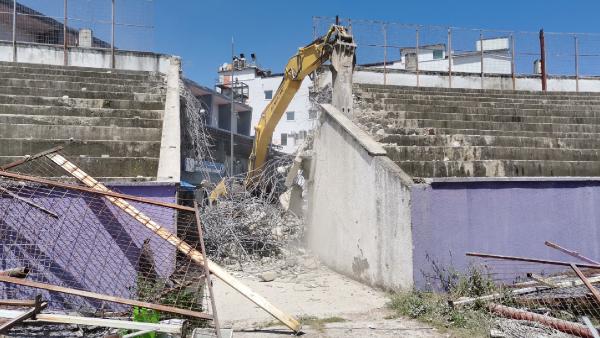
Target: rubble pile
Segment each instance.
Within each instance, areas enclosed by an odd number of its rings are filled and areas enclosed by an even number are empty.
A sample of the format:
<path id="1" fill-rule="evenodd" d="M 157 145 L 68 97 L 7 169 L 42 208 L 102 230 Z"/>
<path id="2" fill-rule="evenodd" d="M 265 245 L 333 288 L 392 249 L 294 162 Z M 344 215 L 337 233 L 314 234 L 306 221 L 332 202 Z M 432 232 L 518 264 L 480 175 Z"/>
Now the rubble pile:
<path id="1" fill-rule="evenodd" d="M 204 210 L 203 221 L 206 229 L 205 239 L 207 254 L 215 260 L 228 262 L 226 260 L 245 261 L 263 257 L 277 256 L 282 254 L 282 249 L 290 242 L 298 241 L 302 236 L 304 229 L 303 221 L 295 215 L 282 209 L 279 205 L 258 197 L 249 196 L 240 200 L 224 200 L 217 205 Z"/>

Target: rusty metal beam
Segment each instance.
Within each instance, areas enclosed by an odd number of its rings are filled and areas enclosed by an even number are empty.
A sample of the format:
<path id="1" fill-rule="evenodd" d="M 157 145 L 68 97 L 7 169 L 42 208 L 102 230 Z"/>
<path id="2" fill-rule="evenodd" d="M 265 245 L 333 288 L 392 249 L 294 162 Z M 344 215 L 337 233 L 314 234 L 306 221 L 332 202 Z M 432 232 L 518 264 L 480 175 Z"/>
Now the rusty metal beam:
<path id="1" fill-rule="evenodd" d="M 36 154 L 30 156 L 24 157 L 21 159 L 2 166 L 0 166 L 1 171 L 2 170 L 7 170 L 15 167 L 30 161 L 59 151 L 63 149 L 62 145 L 52 148 Z"/>
<path id="2" fill-rule="evenodd" d="M 0 171 L 0 177 L 4 177 L 24 181 L 32 182 L 70 190 L 78 191 L 124 199 L 170 208 L 192 212 L 196 211 L 192 208 L 172 203 L 162 202 L 130 195 L 118 193 L 111 191 L 103 191 L 77 185 L 64 183 L 32 176 L 13 173 L 4 171 Z"/>
<path id="3" fill-rule="evenodd" d="M 545 245 L 552 248 L 556 249 L 566 254 L 579 259 L 585 262 L 596 265 L 600 265 L 600 262 L 598 262 L 594 260 L 584 256 L 579 253 L 578 252 L 567 249 L 555 243 L 549 241 L 545 241 Z"/>
<path id="4" fill-rule="evenodd" d="M 36 203 L 29 199 L 22 197 L 6 188 L 0 187 L 0 194 L 1 196 L 3 192 L 4 193 L 11 197 L 28 205 L 37 209 L 46 214 L 58 219 L 59 217 L 57 214 Z"/>
<path id="5" fill-rule="evenodd" d="M 570 264 L 570 265 L 573 270 L 592 294 L 598 303 L 599 306 L 600 304 L 600 293 L 592 284 L 579 268 L 574 264 Z"/>
<path id="6" fill-rule="evenodd" d="M 565 266 L 570 267 L 572 263 L 570 262 L 559 261 L 551 260 L 547 260 L 532 258 L 512 256 L 498 255 L 493 254 L 479 253 L 470 252 L 465 254 L 468 256 L 475 257 L 496 259 L 517 261 L 535 263 L 551 265 Z M 600 269 L 600 265 L 592 264 L 577 264 L 577 266 L 587 268 L 596 269 Z"/>
<path id="7" fill-rule="evenodd" d="M 593 338 L 593 336 L 589 329 L 584 325 L 544 315 L 539 314 L 493 303 L 488 306 L 489 310 L 497 315 L 507 318 L 537 322 L 544 325 L 560 331 L 580 337 Z"/>
<path id="8" fill-rule="evenodd" d="M 134 300 L 86 291 L 54 285 L 4 276 L 0 276 L 0 282 L 2 282 L 31 287 L 41 289 L 68 294 L 112 302 L 122 304 L 147 308 L 159 311 L 178 314 L 203 319 L 212 319 L 211 315 L 205 313 L 163 305 Z"/>

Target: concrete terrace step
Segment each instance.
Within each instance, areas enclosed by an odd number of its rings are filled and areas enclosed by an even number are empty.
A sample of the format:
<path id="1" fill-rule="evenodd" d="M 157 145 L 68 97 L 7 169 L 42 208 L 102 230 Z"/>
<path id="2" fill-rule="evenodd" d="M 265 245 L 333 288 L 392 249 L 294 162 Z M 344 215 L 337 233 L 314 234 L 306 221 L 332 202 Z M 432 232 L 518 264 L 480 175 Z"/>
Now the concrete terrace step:
<path id="1" fill-rule="evenodd" d="M 124 127 L 147 128 L 162 128 L 162 120 L 158 119 L 123 118 L 98 117 L 64 116 L 42 115 L 2 114 L 0 116 L 0 123 L 5 124 L 15 124 L 55 125 L 68 126 L 103 126 Z"/>
<path id="2" fill-rule="evenodd" d="M 111 93 L 137 93 L 164 94 L 166 86 L 163 82 L 153 86 L 149 86 L 145 83 L 138 83 L 138 85 L 118 85 L 110 83 L 97 83 L 88 81 L 80 82 L 43 80 L 31 79 L 2 79 L 2 85 L 5 86 L 27 88 L 49 88 L 80 91 L 84 88 L 88 91 Z"/>
<path id="3" fill-rule="evenodd" d="M 600 112 L 595 113 L 593 117 L 565 116 L 528 115 L 514 114 L 476 114 L 456 113 L 434 112 L 402 111 L 396 112 L 388 112 L 380 122 L 390 123 L 390 121 L 406 119 L 446 120 L 469 121 L 509 122 L 538 123 L 573 124 L 600 124 Z M 377 122 L 377 115 L 366 115 L 357 117 L 362 123 L 366 123 L 370 121 Z"/>
<path id="4" fill-rule="evenodd" d="M 538 132 L 517 130 L 493 130 L 471 129 L 438 128 L 396 128 L 392 127 L 385 130 L 385 132 L 389 134 L 406 135 L 468 135 L 501 136 L 532 137 L 546 137 L 561 138 L 579 138 L 583 139 L 596 138 L 600 138 L 600 133 L 570 132 L 572 133 L 555 133 L 551 135 L 547 132 L 542 131 Z"/>
<path id="5" fill-rule="evenodd" d="M 51 88 L 29 87 L 0 86 L 0 94 L 13 95 L 33 95 L 49 97 L 61 97 L 66 96 L 72 98 L 102 99 L 106 98 L 124 100 L 147 101 L 160 101 L 164 99 L 164 95 L 160 93 L 155 93 L 155 94 L 143 92 L 139 93 L 123 92 L 100 92 L 78 89 L 80 90 L 73 90 L 61 89 L 57 87 Z"/>
<path id="6" fill-rule="evenodd" d="M 116 127 L 98 126 L 49 125 L 21 124 L 16 125 L 0 123 L 0 134 L 2 138 L 37 139 L 63 139 L 67 137 L 79 140 L 103 140 L 144 141 L 160 141 L 161 137 L 161 128 Z"/>
<path id="7" fill-rule="evenodd" d="M 447 147 L 429 146 L 422 146 L 420 147 L 408 146 L 386 145 L 385 148 L 390 158 L 395 162 L 410 161 L 463 161 L 486 160 L 539 160 L 550 161 L 554 160 L 565 161 L 597 161 L 600 157 L 600 149 L 584 149 L 537 148 L 523 147 L 502 147 L 480 146 Z"/>
<path id="8" fill-rule="evenodd" d="M 396 128 L 425 128 L 464 129 L 490 130 L 509 131 L 543 132 L 553 134 L 558 133 L 600 133 L 600 125 L 588 124 L 564 124 L 542 123 L 505 122 L 479 121 L 443 120 L 413 119 L 405 119 L 403 120 L 396 120 L 394 124 Z"/>
<path id="9" fill-rule="evenodd" d="M 117 118 L 129 118 L 152 119 L 157 119 L 161 120 L 164 113 L 164 110 L 151 110 L 129 109 L 94 108 L 83 108 L 64 106 L 25 105 L 21 104 L 0 104 L 0 115 L 4 114 L 27 115 L 37 115 L 41 116 L 45 115 L 56 116 L 96 117 Z"/>
<path id="10" fill-rule="evenodd" d="M 394 105 L 398 106 L 403 105 L 413 106 L 426 105 L 439 107 L 482 108 L 494 108 L 533 109 L 545 109 L 549 107 L 555 110 L 560 110 L 577 111 L 590 109 L 592 110 L 596 110 L 600 109 L 600 104 L 590 105 L 574 105 L 564 100 L 564 104 L 559 104 L 529 103 L 499 102 L 477 102 L 468 100 L 456 101 L 453 102 L 441 99 L 439 100 L 415 100 L 391 99 L 387 99 L 379 100 L 379 103 L 385 106 Z"/>
<path id="11" fill-rule="evenodd" d="M 16 156 L 33 155 L 57 146 L 63 146 L 66 153 L 72 156 L 84 155 L 94 157 L 105 157 L 107 154 L 110 157 L 158 157 L 160 150 L 160 141 L 88 141 L 76 140 L 54 139 L 10 139 L 0 138 L 0 148 L 3 156 Z"/>
<path id="12" fill-rule="evenodd" d="M 413 177 L 507 177 L 530 176 L 596 176 L 600 175 L 600 161 L 567 161 L 511 160 L 486 160 L 482 161 L 407 161 L 399 162 L 400 167 Z"/>
<path id="13" fill-rule="evenodd" d="M 559 95 L 548 96 L 544 95 L 540 96 L 535 94 L 527 95 L 512 95 L 509 93 L 504 95 L 480 93 L 461 94 L 443 93 L 436 94 L 432 93 L 406 92 L 380 92 L 362 91 L 358 90 L 359 96 L 364 99 L 375 99 L 377 100 L 395 98 L 395 99 L 420 100 L 442 99 L 451 101 L 456 100 L 462 100 L 466 99 L 477 102 L 488 102 L 492 101 L 505 102 L 530 102 L 535 101 L 547 103 L 559 103 L 564 101 L 590 103 L 595 104 L 600 102 L 600 93 L 596 96 Z"/>
<path id="14" fill-rule="evenodd" d="M 158 158 L 148 157 L 95 157 L 78 157 L 72 156 L 71 158 L 77 163 L 80 168 L 92 176 L 97 177 L 130 177 L 143 176 L 141 177 L 155 176 L 158 168 Z M 0 156 L 0 163 L 5 164 L 22 158 L 23 157 Z M 27 172 L 31 174 L 43 176 L 48 175 L 43 168 L 37 172 L 33 171 Z"/>
<path id="15" fill-rule="evenodd" d="M 137 101 L 127 100 L 105 99 L 97 99 L 71 98 L 65 99 L 58 97 L 26 96 L 24 95 L 12 95 L 0 94 L 0 104 L 12 104 L 35 105 L 41 105 L 46 106 L 50 105 L 86 108 L 102 108 L 125 109 L 138 109 L 159 110 L 164 109 L 164 103 L 159 101 Z"/>
<path id="16" fill-rule="evenodd" d="M 555 97 L 581 97 L 596 98 L 600 97 L 600 93 L 596 92 L 560 92 L 524 91 L 501 90 L 483 89 L 452 88 L 430 87 L 398 86 L 388 85 L 366 84 L 355 84 L 354 89 L 358 91 L 371 92 L 415 93 L 430 93 L 434 95 L 448 93 L 463 96 L 473 95 L 484 96 L 499 96 L 503 97 L 520 96 Z"/>
<path id="17" fill-rule="evenodd" d="M 600 105 L 596 106 L 576 107 L 575 106 L 558 108 L 549 106 L 544 108 L 485 107 L 469 107 L 459 106 L 426 104 L 422 105 L 406 104 L 380 105 L 375 104 L 371 105 L 357 107 L 356 111 L 362 112 L 367 111 L 384 111 L 388 112 L 401 111 L 432 112 L 453 113 L 476 114 L 501 114 L 524 115 L 549 116 L 563 116 L 567 117 L 574 116 L 582 117 L 599 116 L 600 110 Z"/>
<path id="18" fill-rule="evenodd" d="M 569 138 L 535 137 L 503 136 L 473 135 L 462 135 L 458 134 L 450 135 L 403 135 L 391 134 L 378 138 L 379 142 L 385 145 L 390 144 L 401 146 L 424 147 L 434 146 L 453 147 L 476 146 L 507 147 L 549 148 L 572 149 L 600 149 L 600 138 Z"/>
<path id="19" fill-rule="evenodd" d="M 151 71 L 129 70 L 119 69 L 105 68 L 91 67 L 73 66 L 55 65 L 34 63 L 18 62 L 0 61 L 0 68 L 30 68 L 46 70 L 61 70 L 84 71 L 101 72 L 110 71 L 116 74 L 131 74 L 135 75 L 146 74 L 155 74 L 156 72 Z"/>
<path id="20" fill-rule="evenodd" d="M 19 79 L 34 80 L 57 81 L 84 82 L 91 83 L 111 84 L 116 85 L 129 85 L 164 86 L 164 80 L 160 78 L 130 79 L 125 79 L 117 77 L 85 77 L 70 75 L 59 75 L 27 73 L 9 72 L 0 72 L 0 79 Z"/>
<path id="21" fill-rule="evenodd" d="M 8 65 L 4 64 L 0 66 L 0 74 L 9 73 L 32 74 L 57 75 L 62 75 L 83 77 L 90 78 L 96 77 L 107 78 L 135 80 L 141 81 L 151 78 L 157 78 L 161 77 L 161 74 L 153 72 L 138 71 L 122 71 L 113 69 L 93 68 L 85 68 L 57 66 L 39 65 L 39 67 L 31 64 L 25 65 Z"/>

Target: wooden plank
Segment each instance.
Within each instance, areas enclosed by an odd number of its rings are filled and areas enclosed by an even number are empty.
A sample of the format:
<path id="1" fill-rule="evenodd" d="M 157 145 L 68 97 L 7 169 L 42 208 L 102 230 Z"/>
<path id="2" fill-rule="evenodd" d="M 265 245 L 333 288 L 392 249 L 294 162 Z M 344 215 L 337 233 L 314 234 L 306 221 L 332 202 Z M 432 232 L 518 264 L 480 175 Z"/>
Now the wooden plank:
<path id="1" fill-rule="evenodd" d="M 2 166 L 0 168 L 2 170 L 7 170 L 15 167 L 30 161 L 41 157 L 49 154 L 57 152 L 63 149 L 63 147 L 62 146 L 58 146 L 47 150 L 30 156 L 24 157 L 21 159 Z"/>
<path id="2" fill-rule="evenodd" d="M 22 181 L 27 181 L 41 184 L 70 190 L 79 191 L 107 196 L 129 200 L 160 206 L 187 211 L 194 212 L 193 208 L 172 203 L 163 202 L 115 192 L 109 190 L 105 191 L 90 188 L 72 184 L 68 184 L 52 180 L 45 179 L 37 177 L 2 171 L 0 169 L 0 176 Z"/>
<path id="3" fill-rule="evenodd" d="M 221 280 L 277 319 L 294 331 L 299 332 L 301 325 L 297 320 L 276 307 L 269 302 L 263 297 L 236 279 L 225 270 L 215 263 L 207 259 L 206 263 L 211 272 Z M 181 252 L 186 255 L 193 261 L 201 265 L 205 262 L 200 251 L 195 249 L 187 243 L 158 224 L 124 200 L 106 195 L 107 199 L 146 227 L 175 247 Z M 47 156 L 54 162 L 90 188 L 105 192 L 109 191 L 109 189 L 74 165 L 61 155 L 56 154 L 52 154 Z"/>
<path id="4" fill-rule="evenodd" d="M 545 245 L 558 250 L 566 254 L 579 259 L 583 261 L 591 264 L 600 265 L 600 262 L 598 262 L 594 260 L 584 256 L 579 253 L 578 252 L 567 249 L 555 243 L 549 241 L 545 241 Z"/>
<path id="5" fill-rule="evenodd" d="M 35 322 L 82 325 L 107 327 L 119 329 L 134 330 L 152 330 L 158 332 L 177 334 L 182 334 L 182 325 L 172 324 L 168 324 L 150 323 L 100 318 L 73 316 L 59 314 L 41 313 L 36 315 Z M 0 318 L 13 318 L 24 312 L 22 311 L 0 309 Z"/>
<path id="6" fill-rule="evenodd" d="M 4 276 L 0 276 L 0 282 L 4 282 L 41 289 L 80 296 L 128 305 L 142 307 L 164 312 L 173 313 L 203 319 L 212 319 L 212 316 L 201 312 L 189 310 L 163 305 L 134 300 L 97 293 L 54 285 L 27 280 Z"/>
<path id="7" fill-rule="evenodd" d="M 594 297 L 598 303 L 599 306 L 600 304 L 600 291 L 594 287 L 590 281 L 583 273 L 578 267 L 578 266 L 572 263 L 571 267 L 591 293 L 592 293 Z"/>
<path id="8" fill-rule="evenodd" d="M 217 338 L 221 338 L 220 326 L 217 313 L 216 302 L 211 280 L 210 271 L 208 264 L 203 264 L 205 275 L 206 280 L 206 284 L 209 294 L 211 305 L 213 318 L 213 322 L 215 327 Z M 202 228 L 202 224 L 199 211 L 198 204 L 196 200 L 194 202 L 195 216 L 198 230 L 199 240 L 201 246 L 201 250 L 202 256 L 204 262 L 208 260 L 206 253 Z"/>
<path id="9" fill-rule="evenodd" d="M 35 300 L 30 300 L 10 299 L 3 299 L 1 300 L 0 301 L 0 306 L 4 306 L 25 307 L 31 307 L 35 306 L 36 302 Z"/>

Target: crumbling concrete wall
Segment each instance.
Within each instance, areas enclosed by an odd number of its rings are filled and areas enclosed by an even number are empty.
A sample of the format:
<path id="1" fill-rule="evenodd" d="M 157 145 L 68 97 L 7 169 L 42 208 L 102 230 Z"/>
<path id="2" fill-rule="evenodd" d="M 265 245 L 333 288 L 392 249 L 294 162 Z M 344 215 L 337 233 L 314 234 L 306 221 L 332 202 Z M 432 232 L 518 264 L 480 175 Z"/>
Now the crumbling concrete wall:
<path id="1" fill-rule="evenodd" d="M 387 157 L 384 149 L 368 135 L 362 131 L 342 113 L 331 105 L 323 105 L 320 124 L 315 133 L 313 163 L 308 186 L 309 196 L 307 239 L 309 247 L 329 267 L 341 273 L 368 284 L 389 289 L 408 288 L 413 285 L 412 262 L 412 246 L 410 196 L 410 178 L 394 163 Z"/>
<path id="2" fill-rule="evenodd" d="M 413 185 L 411 197 L 414 270 L 415 287 L 423 288 L 434 286 L 436 281 L 425 276 L 435 276 L 433 262 L 440 267 L 466 271 L 470 262 L 485 263 L 481 260 L 472 260 L 464 255 L 470 251 L 568 261 L 573 260 L 566 255 L 544 245 L 544 240 L 552 241 L 593 258 L 600 258 L 600 249 L 598 245 L 600 210 L 597 206 L 600 199 L 600 180 L 596 178 L 451 178 L 434 180 L 431 184 Z M 549 272 L 549 267 L 545 265 L 530 266 L 540 270 L 526 272 Z"/>
<path id="3" fill-rule="evenodd" d="M 167 73 L 170 63 L 171 56 L 169 55 L 147 52 L 115 50 L 115 68 L 123 70 L 148 71 Z M 17 61 L 24 63 L 59 65 L 64 65 L 64 50 L 62 46 L 58 46 L 23 43 L 17 43 Z M 68 47 L 68 66 L 99 68 L 111 68 L 111 64 L 112 54 L 110 49 L 83 48 L 77 47 Z M 0 42 L 0 61 L 13 61 L 13 49 L 12 42 Z"/>

